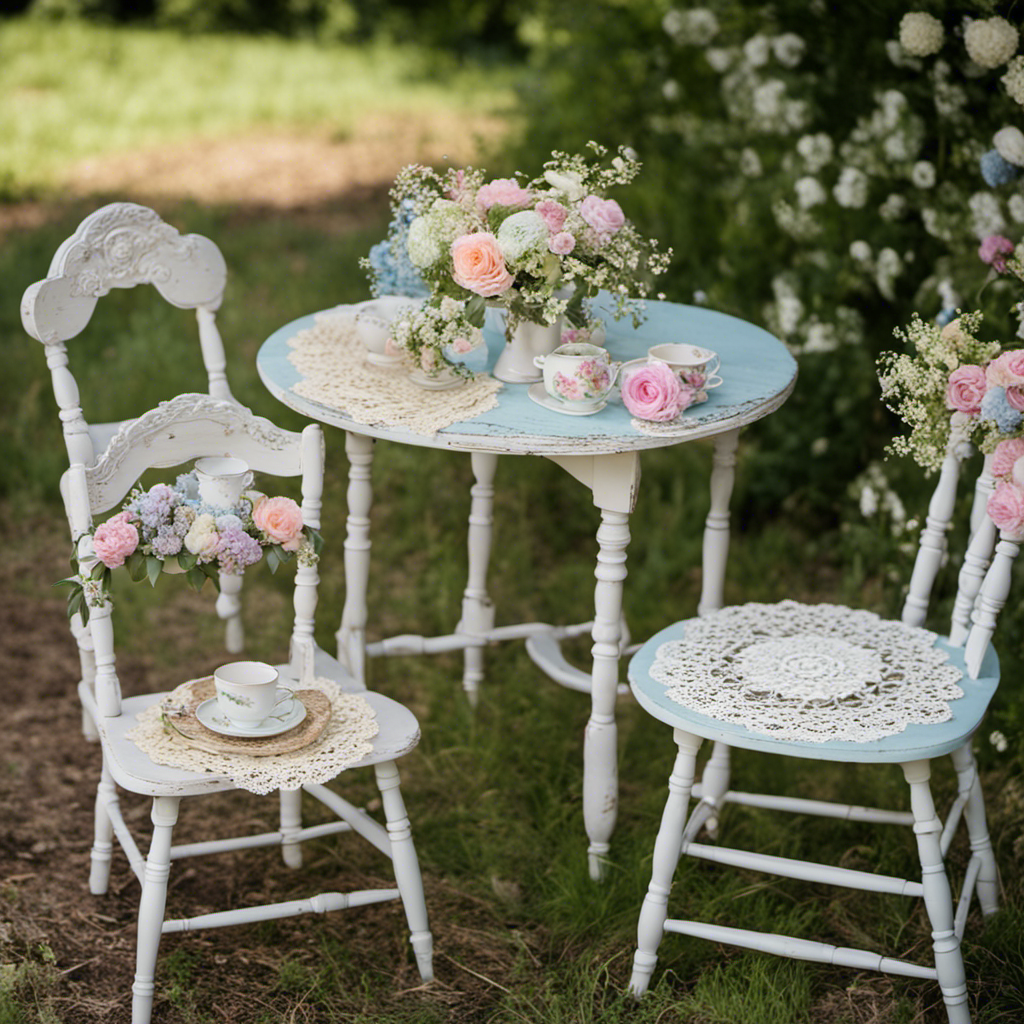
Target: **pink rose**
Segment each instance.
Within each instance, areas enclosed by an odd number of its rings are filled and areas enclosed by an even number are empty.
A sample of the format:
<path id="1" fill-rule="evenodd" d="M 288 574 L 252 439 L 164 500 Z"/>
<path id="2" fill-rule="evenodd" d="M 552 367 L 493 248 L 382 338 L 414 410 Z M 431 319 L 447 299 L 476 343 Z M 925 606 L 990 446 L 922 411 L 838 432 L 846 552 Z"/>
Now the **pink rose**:
<path id="1" fill-rule="evenodd" d="M 477 203 L 485 210 L 495 205 L 513 208 L 527 205 L 532 201 L 532 193 L 521 186 L 513 179 L 496 179 L 480 187 L 477 193 Z"/>
<path id="2" fill-rule="evenodd" d="M 1013 350 L 1003 353 L 986 366 L 986 377 L 989 385 L 1006 387 L 1024 384 L 1024 350 Z"/>
<path id="3" fill-rule="evenodd" d="M 129 512 L 121 512 L 97 527 L 93 535 L 93 547 L 100 560 L 109 568 L 115 568 L 124 564 L 125 559 L 135 551 L 139 542 L 138 530 L 129 520 Z"/>
<path id="4" fill-rule="evenodd" d="M 303 525 L 301 508 L 294 500 L 285 497 L 266 498 L 254 511 L 253 518 L 256 527 L 273 542 L 280 544 L 286 550 L 293 551 L 298 549 L 301 542 Z"/>
<path id="5" fill-rule="evenodd" d="M 553 235 L 549 240 L 548 247 L 551 252 L 557 255 L 566 255 L 572 252 L 576 243 L 575 237 L 569 232 L 562 231 Z"/>
<path id="6" fill-rule="evenodd" d="M 946 401 L 949 408 L 971 415 L 976 415 L 980 412 L 981 402 L 987 389 L 986 372 L 982 367 L 972 364 L 968 364 L 959 367 L 950 374 L 947 388 Z"/>
<path id="7" fill-rule="evenodd" d="M 622 228 L 625 222 L 625 216 L 619 204 L 614 199 L 603 199 L 595 195 L 589 195 L 582 201 L 580 208 L 580 213 L 585 222 L 591 227 L 603 238 L 609 237 Z"/>
<path id="8" fill-rule="evenodd" d="M 1006 256 L 1014 252 L 1014 245 L 1012 241 L 1004 236 L 998 235 L 990 235 L 983 240 L 978 251 L 979 258 L 985 263 L 992 266 L 997 272 L 1002 273 L 1006 267 Z"/>
<path id="9" fill-rule="evenodd" d="M 1020 458 L 1024 458 L 1024 439 L 1017 438 L 1002 441 L 998 444 L 993 453 L 991 469 L 994 477 L 1010 477 L 1015 464 Z"/>
<path id="10" fill-rule="evenodd" d="M 987 506 L 988 515 L 999 529 L 1013 536 L 1019 536 L 1024 529 L 1024 490 L 1013 483 L 1003 481 L 998 484 L 988 501 Z"/>
<path id="11" fill-rule="evenodd" d="M 514 283 L 514 277 L 506 269 L 502 252 L 494 235 L 487 232 L 477 232 L 462 236 L 454 241 L 451 248 L 454 267 L 453 277 L 456 283 L 472 292 L 487 297 L 497 295 L 506 290 Z"/>
<path id="12" fill-rule="evenodd" d="M 1020 386 L 1012 385 L 1005 388 L 1005 395 L 1008 403 L 1011 408 L 1019 412 L 1024 412 L 1024 391 Z"/>
<path id="13" fill-rule="evenodd" d="M 567 216 L 567 209 L 559 203 L 551 199 L 544 199 L 536 205 L 535 211 L 544 221 L 552 235 L 561 231 Z"/>
<path id="14" fill-rule="evenodd" d="M 628 411 L 639 419 L 654 421 L 667 421 L 672 419 L 693 401 L 693 388 L 684 387 L 677 376 L 665 363 L 655 363 L 641 367 L 629 374 L 621 387 L 621 397 Z"/>

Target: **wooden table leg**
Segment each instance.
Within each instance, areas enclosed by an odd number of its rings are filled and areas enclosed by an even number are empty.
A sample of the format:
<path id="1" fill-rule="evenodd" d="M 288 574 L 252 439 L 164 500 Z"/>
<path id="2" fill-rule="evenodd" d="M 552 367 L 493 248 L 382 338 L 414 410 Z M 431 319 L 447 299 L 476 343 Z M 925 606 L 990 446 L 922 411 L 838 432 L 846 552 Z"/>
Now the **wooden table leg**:
<path id="1" fill-rule="evenodd" d="M 493 525 L 494 481 L 498 457 L 496 453 L 484 452 L 472 452 L 471 461 L 475 482 L 471 490 L 471 505 L 468 529 L 468 576 L 463 598 L 461 619 L 457 629 L 458 633 L 483 634 L 494 627 L 495 610 L 487 591 L 487 576 L 492 540 Z M 464 654 L 463 688 L 471 705 L 476 707 L 478 699 L 478 688 L 484 677 L 484 647 L 466 647 Z"/>
<path id="2" fill-rule="evenodd" d="M 349 472 L 347 529 L 344 550 L 346 589 L 341 623 L 336 635 L 338 660 L 347 666 L 356 680 L 365 685 L 365 632 L 367 620 L 367 592 L 370 562 L 370 510 L 372 503 L 372 482 L 373 438 L 346 431 L 346 451 L 349 461 Z"/>
<path id="3" fill-rule="evenodd" d="M 597 534 L 599 550 L 597 556 L 591 680 L 591 713 L 584 736 L 584 774 L 583 787 L 584 821 L 589 841 L 588 854 L 590 876 L 597 881 L 602 877 L 617 816 L 618 791 L 617 772 L 617 730 L 615 715 L 622 630 L 623 582 L 626 576 L 626 550 L 630 538 L 628 524 L 630 514 L 635 504 L 640 475 L 639 452 L 593 456 L 552 456 L 552 460 L 591 489 L 595 505 L 600 509 L 601 521 Z"/>

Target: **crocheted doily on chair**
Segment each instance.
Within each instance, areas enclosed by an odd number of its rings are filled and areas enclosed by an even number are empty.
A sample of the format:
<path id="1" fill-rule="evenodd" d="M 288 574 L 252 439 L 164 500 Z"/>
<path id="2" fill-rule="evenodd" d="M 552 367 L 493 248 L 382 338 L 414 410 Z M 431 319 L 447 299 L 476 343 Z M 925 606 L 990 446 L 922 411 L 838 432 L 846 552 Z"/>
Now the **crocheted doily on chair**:
<path id="1" fill-rule="evenodd" d="M 164 725 L 161 704 L 152 705 L 138 715 L 138 723 L 126 736 L 156 763 L 201 773 L 208 772 L 227 776 L 240 788 L 263 795 L 278 789 L 295 790 L 305 785 L 327 782 L 371 752 L 373 748 L 372 739 L 379 729 L 374 710 L 362 695 L 342 692 L 334 682 L 323 676 L 303 685 L 304 689 L 317 689 L 330 700 L 330 719 L 314 743 L 292 752 L 258 757 L 245 754 L 208 752 L 190 745 L 188 740 Z M 187 701 L 194 679 L 180 685 L 165 698 L 164 704 Z"/>
<path id="2" fill-rule="evenodd" d="M 397 368 L 379 367 L 366 361 L 366 347 L 358 338 L 355 310 L 344 307 L 317 315 L 314 326 L 298 332 L 289 342 L 289 360 L 304 378 L 290 388 L 295 393 L 342 412 L 350 419 L 365 425 L 384 424 L 428 436 L 459 421 L 470 419 L 498 406 L 497 394 L 502 386 L 498 380 L 483 373 L 450 390 L 430 391 L 412 382 L 404 365 Z"/>
<path id="3" fill-rule="evenodd" d="M 685 639 L 667 642 L 658 648 L 649 676 L 667 688 L 667 697 L 694 712 L 784 741 L 826 742 L 831 740 L 869 742 L 900 733 L 910 724 L 939 723 L 953 717 L 948 701 L 962 697 L 961 671 L 948 663 L 948 653 L 934 646 L 936 633 L 837 605 L 805 605 L 790 600 L 774 604 L 748 604 L 729 608 L 685 622 Z"/>

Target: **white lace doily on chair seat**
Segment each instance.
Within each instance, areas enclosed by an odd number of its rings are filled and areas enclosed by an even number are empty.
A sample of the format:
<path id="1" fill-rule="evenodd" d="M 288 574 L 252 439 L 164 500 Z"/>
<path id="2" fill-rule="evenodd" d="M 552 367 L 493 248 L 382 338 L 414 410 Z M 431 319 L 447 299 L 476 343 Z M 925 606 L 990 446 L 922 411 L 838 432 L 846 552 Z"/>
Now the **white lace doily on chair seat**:
<path id="1" fill-rule="evenodd" d="M 325 677 L 316 677 L 315 681 L 302 686 L 321 690 L 330 699 L 331 717 L 318 739 L 308 746 L 292 752 L 261 757 L 229 753 L 213 753 L 190 746 L 184 738 L 164 726 L 161 703 L 156 703 L 138 715 L 138 724 L 126 735 L 156 763 L 194 771 L 227 775 L 240 788 L 263 796 L 277 789 L 297 790 L 304 785 L 330 781 L 344 769 L 361 760 L 373 750 L 372 738 L 380 731 L 374 710 L 361 694 L 344 693 L 333 681 Z M 184 700 L 186 689 L 194 680 L 190 680 L 169 693 L 167 701 Z"/>
<path id="2" fill-rule="evenodd" d="M 833 740 L 868 742 L 902 732 L 910 724 L 939 723 L 953 717 L 948 701 L 962 697 L 960 670 L 948 663 L 948 653 L 934 645 L 936 633 L 837 605 L 805 605 L 790 600 L 774 604 L 749 604 L 728 608 L 685 623 L 685 638 L 660 645 L 649 673 L 652 679 L 666 687 L 668 697 L 688 709 L 780 740 L 814 742 Z"/>

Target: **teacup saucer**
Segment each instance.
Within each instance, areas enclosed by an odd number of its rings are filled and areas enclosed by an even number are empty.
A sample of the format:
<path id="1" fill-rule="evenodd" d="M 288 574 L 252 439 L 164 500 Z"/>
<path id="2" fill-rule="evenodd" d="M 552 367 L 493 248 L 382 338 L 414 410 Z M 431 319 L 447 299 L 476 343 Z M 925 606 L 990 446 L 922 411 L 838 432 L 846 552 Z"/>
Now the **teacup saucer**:
<path id="1" fill-rule="evenodd" d="M 196 709 L 196 717 L 200 723 L 212 731 L 222 735 L 249 738 L 256 738 L 276 736 L 293 728 L 302 722 L 306 716 L 306 708 L 302 701 L 296 698 L 282 705 L 281 709 L 257 725 L 250 727 L 240 727 L 233 724 L 219 709 L 217 698 L 213 697 L 203 702 Z M 289 691 L 277 691 L 281 694 Z"/>
<path id="2" fill-rule="evenodd" d="M 595 414 L 605 408 L 608 401 L 604 400 L 581 409 L 569 403 L 560 401 L 550 396 L 545 389 L 543 382 L 537 382 L 530 386 L 527 393 L 531 400 L 545 408 L 565 415 L 582 416 Z"/>

